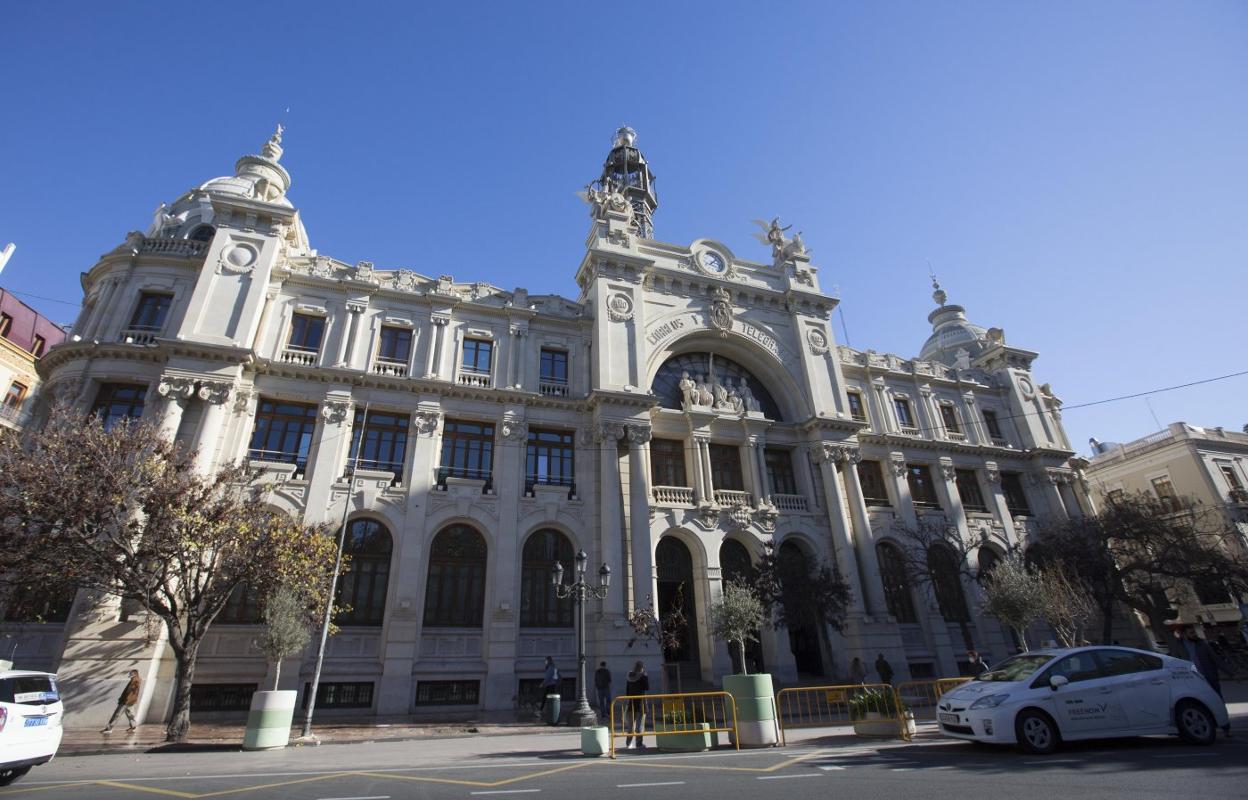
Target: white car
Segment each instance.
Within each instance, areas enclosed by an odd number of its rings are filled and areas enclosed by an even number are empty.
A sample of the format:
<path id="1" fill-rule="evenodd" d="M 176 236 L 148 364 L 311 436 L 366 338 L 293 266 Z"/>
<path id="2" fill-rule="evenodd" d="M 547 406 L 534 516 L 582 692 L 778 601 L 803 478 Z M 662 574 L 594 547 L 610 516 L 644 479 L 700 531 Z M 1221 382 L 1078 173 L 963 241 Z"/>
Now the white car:
<path id="1" fill-rule="evenodd" d="M 939 729 L 945 736 L 986 743 L 1015 744 L 1028 753 L 1046 754 L 1055 750 L 1062 741 L 1156 734 L 1176 734 L 1191 743 L 1212 744 L 1218 727 L 1229 728 L 1229 716 L 1224 702 L 1189 661 L 1124 647 L 1083 647 L 1026 652 L 1005 660 L 970 681 L 941 696 L 937 706 Z"/>
<path id="2" fill-rule="evenodd" d="M 54 757 L 61 741 L 63 706 L 59 696 L 54 675 L 43 672 L 0 670 L 0 786 L 9 784 L 26 774 L 34 766 L 48 762 Z"/>

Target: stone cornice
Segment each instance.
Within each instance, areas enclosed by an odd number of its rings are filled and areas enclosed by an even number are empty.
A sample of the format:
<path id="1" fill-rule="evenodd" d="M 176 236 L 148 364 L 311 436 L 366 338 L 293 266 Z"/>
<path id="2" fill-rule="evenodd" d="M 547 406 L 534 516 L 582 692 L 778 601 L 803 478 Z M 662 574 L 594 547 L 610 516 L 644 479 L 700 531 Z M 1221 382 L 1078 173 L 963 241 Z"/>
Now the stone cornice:
<path id="1" fill-rule="evenodd" d="M 859 441 L 865 444 L 872 444 L 892 449 L 903 448 L 917 449 L 974 455 L 990 458 L 1011 458 L 1032 459 L 1038 453 L 1074 455 L 1065 451 L 1022 450 L 1014 448 L 999 447 L 994 445 L 915 437 L 889 433 L 879 433 L 864 431 L 858 434 Z"/>

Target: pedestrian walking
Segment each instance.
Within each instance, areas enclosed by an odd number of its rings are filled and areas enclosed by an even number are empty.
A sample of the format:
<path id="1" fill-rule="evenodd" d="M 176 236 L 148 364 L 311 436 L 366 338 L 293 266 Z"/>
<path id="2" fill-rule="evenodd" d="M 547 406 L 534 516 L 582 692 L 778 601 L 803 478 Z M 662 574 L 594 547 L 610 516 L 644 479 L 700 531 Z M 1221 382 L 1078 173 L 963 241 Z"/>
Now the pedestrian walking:
<path id="1" fill-rule="evenodd" d="M 610 714 L 612 691 L 611 693 L 612 679 L 611 671 L 607 668 L 606 662 L 602 660 L 594 675 L 594 683 L 597 703 L 600 714 L 605 718 L 609 719 Z"/>
<path id="2" fill-rule="evenodd" d="M 976 677 L 989 670 L 988 666 L 982 659 L 978 651 L 970 649 L 967 653 L 969 665 L 969 673 L 971 677 Z"/>
<path id="3" fill-rule="evenodd" d="M 541 698 L 538 715 L 545 710 L 547 699 L 547 695 L 553 692 L 558 694 L 558 688 L 560 681 L 560 675 L 552 657 L 546 656 L 544 673 L 540 689 Z"/>
<path id="4" fill-rule="evenodd" d="M 894 674 L 893 669 L 882 653 L 879 653 L 874 664 L 875 669 L 879 676 L 882 683 L 891 685 L 893 680 Z"/>
<path id="5" fill-rule="evenodd" d="M 117 705 L 106 726 L 100 733 L 109 734 L 118 718 L 124 711 L 129 723 L 128 731 L 133 733 L 137 728 L 136 718 L 132 710 L 139 700 L 141 683 L 138 670 L 133 669 L 128 672 L 128 681 L 126 685 L 118 699 Z"/>
<path id="6" fill-rule="evenodd" d="M 1218 694 L 1222 696 L 1218 666 L 1218 659 L 1209 644 L 1198 636 L 1196 629 L 1192 626 L 1183 626 L 1175 629 L 1176 645 L 1171 648 L 1173 656 L 1192 662 L 1198 671 Z"/>
<path id="7" fill-rule="evenodd" d="M 643 736 L 645 721 L 645 701 L 641 699 L 630 699 L 628 706 L 628 716 L 626 720 L 626 733 L 631 734 L 626 737 L 626 749 L 646 749 L 643 740 Z M 647 694 L 650 688 L 648 676 L 643 662 L 637 660 L 633 669 L 626 675 L 626 694 L 631 697 L 635 697 Z"/>
<path id="8" fill-rule="evenodd" d="M 849 682 L 852 684 L 861 684 L 865 683 L 867 672 L 859 657 L 855 656 L 852 660 L 849 669 Z"/>

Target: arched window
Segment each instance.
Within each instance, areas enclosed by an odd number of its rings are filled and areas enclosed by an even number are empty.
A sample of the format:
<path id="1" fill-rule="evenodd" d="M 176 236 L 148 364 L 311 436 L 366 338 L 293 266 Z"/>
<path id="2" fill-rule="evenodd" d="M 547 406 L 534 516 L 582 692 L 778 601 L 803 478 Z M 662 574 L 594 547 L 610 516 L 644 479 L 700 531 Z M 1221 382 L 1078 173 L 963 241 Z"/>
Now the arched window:
<path id="1" fill-rule="evenodd" d="M 940 611 L 947 622 L 969 622 L 969 613 L 959 574 L 959 557 L 951 546 L 939 542 L 929 547 L 927 555 L 927 565 Z"/>
<path id="2" fill-rule="evenodd" d="M 242 583 L 234 587 L 225 607 L 214 621 L 221 624 L 259 624 L 264 621 L 261 609 L 261 598 L 259 593 L 247 583 Z"/>
<path id="3" fill-rule="evenodd" d="M 877 555 L 887 608 L 890 614 L 896 618 L 899 623 L 916 623 L 917 619 L 903 557 L 896 545 L 889 542 L 882 542 L 877 545 Z"/>
<path id="4" fill-rule="evenodd" d="M 480 533 L 468 525 L 456 524 L 444 529 L 435 536 L 430 550 L 427 587 L 424 614 L 424 625 L 431 627 L 481 627 L 483 620 L 487 547 Z"/>
<path id="5" fill-rule="evenodd" d="M 210 225 L 199 225 L 189 234 L 188 239 L 192 241 L 205 242 L 211 242 L 215 234 L 215 228 Z"/>
<path id="6" fill-rule="evenodd" d="M 522 627 L 573 627 L 573 604 L 572 600 L 558 601 L 550 577 L 555 560 L 561 563 L 567 576 L 574 579 L 574 556 L 572 546 L 566 536 L 554 529 L 542 529 L 532 534 L 525 543 L 522 556 L 521 605 L 520 623 Z"/>
<path id="7" fill-rule="evenodd" d="M 341 578 L 337 600 L 337 604 L 348 609 L 338 614 L 336 621 L 338 625 L 379 626 L 383 623 L 392 548 L 391 536 L 385 527 L 377 521 L 365 518 L 351 521 L 344 545 L 344 553 L 350 557 L 349 569 Z"/>
<path id="8" fill-rule="evenodd" d="M 737 581 L 752 585 L 756 578 L 756 572 L 747 548 L 741 543 L 733 539 L 725 539 L 721 545 L 720 554 L 721 575 L 724 582 Z"/>
<path id="9" fill-rule="evenodd" d="M 736 385 L 743 380 L 759 403 L 761 411 L 767 418 L 778 421 L 782 419 L 779 409 L 767 387 L 742 366 L 721 355 L 704 352 L 682 354 L 671 357 L 659 368 L 652 383 L 651 392 L 658 397 L 660 406 L 667 408 L 681 409 L 683 396 L 679 384 L 685 372 L 695 382 L 702 380 L 709 384 Z"/>

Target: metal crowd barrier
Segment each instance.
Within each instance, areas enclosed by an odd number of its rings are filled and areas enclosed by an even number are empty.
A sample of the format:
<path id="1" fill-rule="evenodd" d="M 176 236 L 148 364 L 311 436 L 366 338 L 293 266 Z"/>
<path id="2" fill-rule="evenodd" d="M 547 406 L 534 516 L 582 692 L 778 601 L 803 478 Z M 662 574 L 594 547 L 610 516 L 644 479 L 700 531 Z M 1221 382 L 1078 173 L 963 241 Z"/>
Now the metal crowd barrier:
<path id="1" fill-rule="evenodd" d="M 899 701 L 899 707 L 907 708 L 916 722 L 937 722 L 937 706 L 942 694 L 970 680 L 968 677 L 938 679 L 902 682 L 895 685 L 895 691 Z"/>
<path id="2" fill-rule="evenodd" d="M 782 745 L 787 744 L 786 732 L 791 729 L 849 725 L 857 722 L 876 723 L 882 734 L 904 736 L 907 728 L 902 707 L 892 686 L 885 684 L 849 684 L 842 685 L 793 687 L 780 690 L 776 696 L 777 714 L 780 728 Z"/>
<path id="3" fill-rule="evenodd" d="M 708 734 L 729 733 L 736 748 L 740 750 L 735 700 L 728 692 L 718 691 L 691 693 L 638 695 L 634 696 L 622 695 L 613 699 L 610 711 L 610 757 L 616 757 L 616 739 L 670 736 L 680 734 Z"/>

